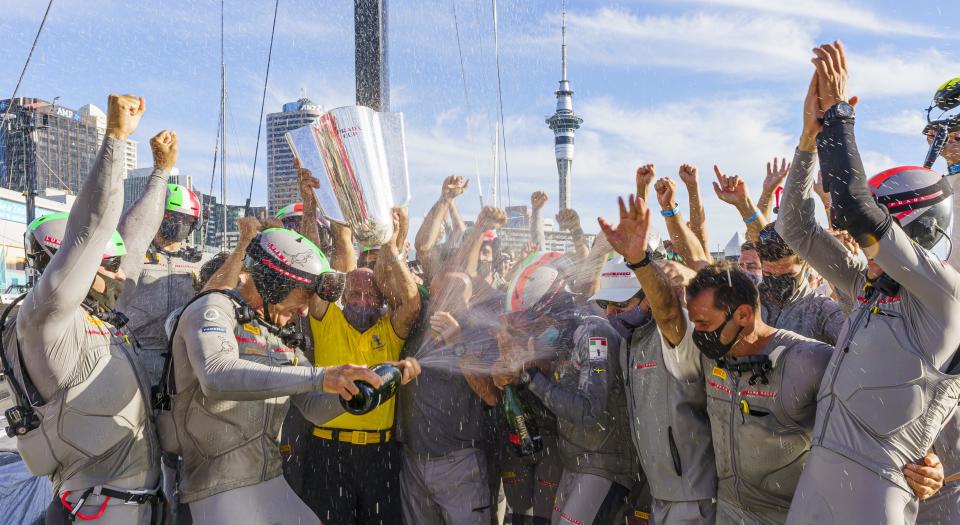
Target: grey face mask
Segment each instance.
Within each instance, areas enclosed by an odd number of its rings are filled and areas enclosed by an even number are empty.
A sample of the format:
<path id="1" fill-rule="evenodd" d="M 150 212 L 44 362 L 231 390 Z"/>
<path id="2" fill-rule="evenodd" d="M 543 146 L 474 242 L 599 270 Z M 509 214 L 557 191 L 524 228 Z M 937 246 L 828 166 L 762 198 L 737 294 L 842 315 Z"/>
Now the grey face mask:
<path id="1" fill-rule="evenodd" d="M 371 328 L 385 313 L 383 307 L 357 307 L 346 305 L 341 309 L 346 320 L 352 327 L 360 332 L 364 332 Z"/>

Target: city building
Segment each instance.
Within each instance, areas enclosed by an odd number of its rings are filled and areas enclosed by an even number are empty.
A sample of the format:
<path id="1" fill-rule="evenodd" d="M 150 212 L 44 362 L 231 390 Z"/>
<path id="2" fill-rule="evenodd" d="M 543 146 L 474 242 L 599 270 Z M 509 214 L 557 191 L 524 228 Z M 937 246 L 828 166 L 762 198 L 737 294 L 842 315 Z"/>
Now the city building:
<path id="1" fill-rule="evenodd" d="M 35 98 L 20 97 L 13 100 L 0 100 L 0 115 L 9 109 L 6 119 L 0 125 L 0 186 L 21 192 L 26 190 L 31 179 L 35 180 L 36 190 L 40 192 L 47 188 L 64 190 L 76 194 L 95 161 L 100 144 L 98 137 L 95 119 L 68 108 Z"/>
<path id="2" fill-rule="evenodd" d="M 559 89 L 555 93 L 557 99 L 556 112 L 545 121 L 553 132 L 555 140 L 555 156 L 557 164 L 559 179 L 559 209 L 566 209 L 571 207 L 572 168 L 574 156 L 574 136 L 584 120 L 573 112 L 573 95 L 567 75 L 567 71 L 565 35 L 565 10 L 562 19 L 562 77 L 559 83 Z"/>
<path id="3" fill-rule="evenodd" d="M 299 189 L 297 185 L 296 171 L 293 165 L 293 154 L 284 136 L 286 132 L 312 124 L 324 113 L 323 107 L 314 103 L 305 97 L 297 101 L 284 104 L 281 112 L 268 114 L 266 118 L 267 144 L 268 192 L 268 213 L 273 215 L 282 207 L 300 200 Z"/>
<path id="4" fill-rule="evenodd" d="M 244 205 L 229 205 L 225 207 L 217 201 L 217 197 L 198 191 L 194 185 L 192 176 L 181 173 L 178 168 L 174 167 L 168 182 L 182 185 L 194 191 L 201 203 L 201 223 L 194 232 L 189 242 L 195 246 L 203 245 L 206 251 L 217 252 L 224 248 L 229 250 L 235 247 L 239 239 L 238 219 L 244 216 L 245 210 Z M 129 172 L 124 182 L 124 211 L 128 210 L 145 190 L 153 168 L 140 168 Z M 251 214 L 261 220 L 266 219 L 266 208 L 262 206 L 251 207 Z M 223 239 L 224 222 L 226 222 L 226 240 Z M 205 235 L 205 242 L 201 242 Z"/>
<path id="5" fill-rule="evenodd" d="M 0 291 L 6 290 L 8 286 L 15 284 L 25 284 L 27 280 L 25 269 L 24 236 L 26 232 L 26 210 L 25 197 L 21 192 L 0 187 L 0 257 L 4 263 L 0 267 Z M 35 199 L 36 210 L 35 215 L 39 217 L 53 213 L 70 211 L 75 197 L 63 191 L 50 188 L 41 192 Z"/>
<path id="6" fill-rule="evenodd" d="M 81 107 L 78 111 L 82 116 L 89 116 L 93 118 L 96 124 L 98 144 L 102 142 L 106 132 L 106 114 L 98 107 L 92 104 L 88 104 Z M 127 140 L 125 155 L 125 165 L 127 172 L 136 169 L 138 165 L 137 158 L 138 141 Z"/>

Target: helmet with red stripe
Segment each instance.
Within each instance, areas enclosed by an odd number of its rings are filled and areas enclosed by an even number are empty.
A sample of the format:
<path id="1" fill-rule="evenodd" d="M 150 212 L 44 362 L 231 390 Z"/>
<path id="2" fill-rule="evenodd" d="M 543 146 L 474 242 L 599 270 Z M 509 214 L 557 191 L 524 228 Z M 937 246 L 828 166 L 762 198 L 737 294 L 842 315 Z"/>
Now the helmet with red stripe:
<path id="1" fill-rule="evenodd" d="M 161 238 L 168 243 L 174 243 L 184 241 L 198 226 L 201 210 L 200 201 L 195 193 L 187 187 L 168 182 L 165 203 L 165 213 L 158 232 Z"/>
<path id="2" fill-rule="evenodd" d="M 915 166 L 901 166 L 884 171 L 871 178 L 868 182 L 871 192 L 879 203 L 885 207 L 909 237 L 925 249 L 932 249 L 943 236 L 950 223 L 952 207 L 951 187 L 947 179 L 931 169 Z"/>
<path id="3" fill-rule="evenodd" d="M 565 267 L 566 256 L 559 252 L 535 252 L 519 263 L 521 267 L 509 284 L 505 299 L 505 312 L 515 325 L 526 325 L 553 314 L 558 308 L 565 309 L 571 305 L 571 293 L 567 286 L 568 274 Z"/>
<path id="4" fill-rule="evenodd" d="M 282 228 L 271 228 L 260 232 L 247 249 L 245 260 L 245 267 L 252 277 L 257 290 L 266 304 L 277 304 L 284 300 L 296 287 L 309 289 L 320 295 L 322 299 L 332 302 L 338 300 L 343 289 L 344 274 L 332 270 L 326 257 L 318 247 L 297 232 Z"/>

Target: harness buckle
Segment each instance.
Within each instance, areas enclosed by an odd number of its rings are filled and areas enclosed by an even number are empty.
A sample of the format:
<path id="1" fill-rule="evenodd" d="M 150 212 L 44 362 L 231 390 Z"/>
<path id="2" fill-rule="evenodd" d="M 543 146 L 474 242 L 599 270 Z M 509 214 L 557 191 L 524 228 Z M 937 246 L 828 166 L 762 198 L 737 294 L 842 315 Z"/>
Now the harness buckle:
<path id="1" fill-rule="evenodd" d="M 365 445 L 368 443 L 369 435 L 366 431 L 355 430 L 352 434 L 351 439 L 351 443 L 355 445 Z"/>

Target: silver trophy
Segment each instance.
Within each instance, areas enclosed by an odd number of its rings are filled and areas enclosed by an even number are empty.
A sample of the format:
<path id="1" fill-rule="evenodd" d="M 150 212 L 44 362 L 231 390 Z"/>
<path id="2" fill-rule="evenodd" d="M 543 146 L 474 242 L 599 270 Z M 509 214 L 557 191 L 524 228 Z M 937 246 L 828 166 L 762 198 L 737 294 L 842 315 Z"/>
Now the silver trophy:
<path id="1" fill-rule="evenodd" d="M 402 113 L 378 112 L 364 106 L 349 106 L 334 109 L 324 114 L 314 124 L 288 132 L 285 136 L 295 156 L 303 167 L 310 170 L 320 183 L 317 192 L 318 203 L 324 218 L 350 227 L 356 240 L 364 246 L 378 246 L 387 242 L 393 233 L 392 208 L 406 206 L 411 199 L 403 127 Z"/>

